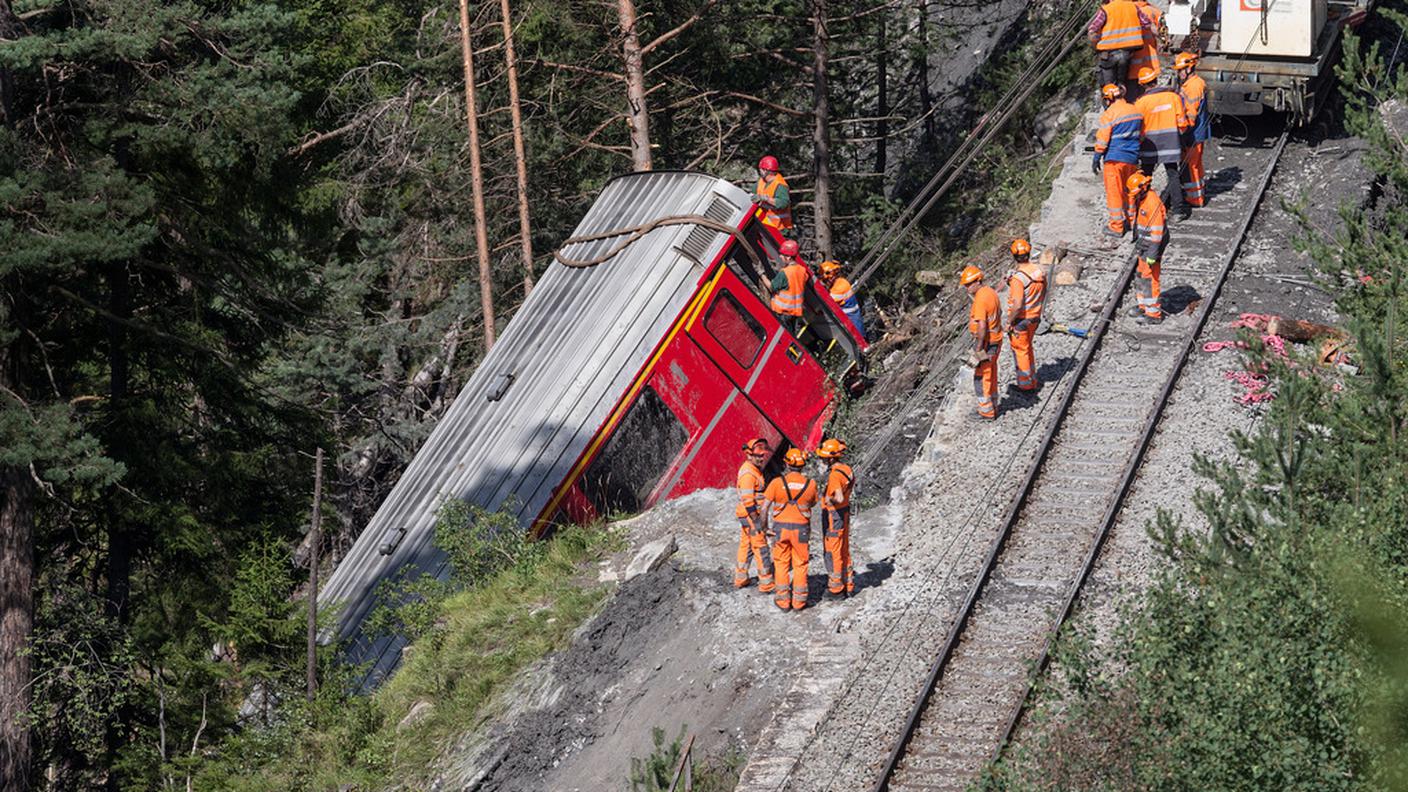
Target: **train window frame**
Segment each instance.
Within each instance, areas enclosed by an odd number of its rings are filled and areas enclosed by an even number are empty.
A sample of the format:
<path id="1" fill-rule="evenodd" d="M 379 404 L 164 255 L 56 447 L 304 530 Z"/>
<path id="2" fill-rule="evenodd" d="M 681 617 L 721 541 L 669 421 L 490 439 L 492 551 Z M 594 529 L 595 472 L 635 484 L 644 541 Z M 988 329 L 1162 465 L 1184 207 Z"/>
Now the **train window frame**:
<path id="1" fill-rule="evenodd" d="M 741 302 L 727 290 L 721 288 L 716 293 L 705 312 L 702 323 L 709 336 L 740 366 L 745 370 L 751 370 L 758 360 L 767 339 L 767 334 L 761 322 L 747 311 Z M 750 358 L 746 361 L 740 358 L 732 346 L 714 330 L 711 322 L 721 304 L 726 301 L 730 309 L 740 318 L 744 326 L 754 335 L 756 342 Z"/>
<path id="2" fill-rule="evenodd" d="M 650 385 L 646 385 L 613 430 L 605 445 L 583 472 L 579 482 L 582 493 L 601 517 L 643 510 L 651 494 L 668 473 L 691 440 L 691 434 L 661 395 Z M 643 482 L 633 487 L 631 481 Z"/>

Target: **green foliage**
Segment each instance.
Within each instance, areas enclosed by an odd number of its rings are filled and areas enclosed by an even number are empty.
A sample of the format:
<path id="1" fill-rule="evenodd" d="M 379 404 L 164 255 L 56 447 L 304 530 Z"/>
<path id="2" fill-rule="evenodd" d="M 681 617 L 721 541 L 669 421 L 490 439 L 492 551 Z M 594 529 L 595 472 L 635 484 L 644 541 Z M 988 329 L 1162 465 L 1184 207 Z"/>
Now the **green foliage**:
<path id="1" fill-rule="evenodd" d="M 1353 333 L 1359 374 L 1337 382 L 1339 374 L 1279 362 L 1253 350 L 1254 363 L 1270 365 L 1278 397 L 1253 433 L 1235 436 L 1236 462 L 1199 461 L 1195 470 L 1207 484 L 1195 498 L 1209 530 L 1192 532 L 1163 513 L 1149 531 L 1170 562 L 1124 618 L 1113 646 L 1104 652 L 1069 636 L 1061 654 L 1065 676 L 1053 682 L 1047 724 L 1035 746 L 1003 762 L 984 783 L 994 789 L 1139 789 L 1394 790 L 1408 785 L 1403 713 L 1408 690 L 1408 527 L 1401 518 L 1408 503 L 1408 380 L 1408 347 L 1398 326 L 1408 298 L 1401 266 L 1408 232 L 1408 150 L 1394 150 L 1376 108 L 1388 97 L 1408 98 L 1401 70 L 1389 79 L 1378 51 L 1363 52 L 1350 36 L 1343 70 L 1349 126 L 1373 141 L 1380 190 L 1368 206 L 1344 211 L 1344 229 L 1333 239 L 1311 236 L 1301 242 L 1319 264 L 1322 279 L 1340 290 L 1337 302 Z"/>
<path id="2" fill-rule="evenodd" d="M 667 745 L 665 741 L 665 729 L 652 726 L 651 733 L 654 749 L 651 754 L 644 758 L 631 757 L 629 780 L 632 792 L 665 792 L 670 789 L 682 756 L 684 740 L 688 729 L 682 725 L 679 734 Z"/>
<path id="3" fill-rule="evenodd" d="M 320 790 L 348 784 L 376 789 L 394 782 L 421 789 L 433 771 L 433 761 L 447 742 L 473 730 L 491 714 L 494 700 L 516 674 L 551 651 L 566 646 L 573 632 L 605 596 L 606 589 L 586 582 L 582 573 L 591 563 L 617 548 L 618 539 L 606 530 L 573 527 L 540 544 L 542 549 L 437 602 L 431 622 L 438 627 L 411 644 L 397 673 L 372 695 L 354 694 L 353 670 L 330 665 L 316 701 L 311 706 L 291 697 L 280 710 L 280 717 L 268 727 L 247 729 L 229 739 L 195 768 L 196 789 L 234 790 Z M 435 704 L 433 712 L 413 725 L 399 725 L 415 705 L 426 700 Z"/>

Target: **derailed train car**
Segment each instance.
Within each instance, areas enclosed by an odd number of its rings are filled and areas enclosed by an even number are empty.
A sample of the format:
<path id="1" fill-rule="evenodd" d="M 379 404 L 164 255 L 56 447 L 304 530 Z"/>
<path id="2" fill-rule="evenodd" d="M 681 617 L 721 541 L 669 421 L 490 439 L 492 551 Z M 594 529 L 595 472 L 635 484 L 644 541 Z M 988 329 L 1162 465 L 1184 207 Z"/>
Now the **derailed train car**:
<path id="1" fill-rule="evenodd" d="M 1339 56 L 1344 28 L 1360 23 L 1372 4 L 1370 0 L 1171 0 L 1165 18 L 1173 49 L 1202 52 L 1198 69 L 1208 85 L 1213 113 L 1243 117 L 1271 110 L 1285 113 L 1292 124 L 1299 126 L 1308 123 L 1334 87 L 1333 67 Z"/>
<path id="2" fill-rule="evenodd" d="M 768 437 L 775 447 L 815 447 L 841 388 L 858 382 L 865 341 L 813 277 L 804 299 L 804 325 L 794 337 L 769 310 L 765 287 L 779 266 L 777 237 L 746 193 L 726 180 L 691 172 L 648 172 L 619 177 L 608 184 L 573 233 L 578 242 L 565 245 L 438 424 L 319 594 L 320 607 L 338 607 L 337 635 L 348 640 L 350 661 L 370 664 L 369 684 L 375 684 L 399 662 L 401 639 L 361 635 L 359 626 L 375 606 L 376 585 L 406 566 L 441 577 L 446 561 L 431 540 L 436 513 L 446 498 L 458 498 L 492 511 L 510 510 L 526 529 L 540 535 L 557 525 L 643 509 L 663 498 L 732 483 L 740 446 L 748 437 Z"/>

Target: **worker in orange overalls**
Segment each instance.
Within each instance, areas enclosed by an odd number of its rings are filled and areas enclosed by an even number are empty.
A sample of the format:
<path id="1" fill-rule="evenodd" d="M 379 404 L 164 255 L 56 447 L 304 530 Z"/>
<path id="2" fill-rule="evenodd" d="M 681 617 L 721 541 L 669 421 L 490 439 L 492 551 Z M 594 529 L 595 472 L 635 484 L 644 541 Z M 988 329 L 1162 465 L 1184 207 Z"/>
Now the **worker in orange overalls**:
<path id="1" fill-rule="evenodd" d="M 1023 391 L 1035 391 L 1039 386 L 1034 357 L 1033 340 L 1038 328 L 1046 294 L 1045 274 L 1043 268 L 1030 260 L 1031 245 L 1025 238 L 1012 241 L 1010 249 L 1016 267 L 1007 277 L 1008 289 L 1006 331 L 1014 357 L 1016 387 Z"/>
<path id="2" fill-rule="evenodd" d="M 1152 175 L 1156 166 L 1162 164 L 1166 170 L 1173 208 L 1181 212 L 1185 209 L 1183 194 L 1177 187 L 1180 183 L 1181 143 L 1183 133 L 1190 127 L 1185 105 L 1179 93 L 1171 88 L 1154 86 L 1157 75 L 1152 69 L 1146 68 L 1140 71 L 1139 82 L 1150 87 L 1133 105 L 1141 112 L 1143 123 L 1143 140 L 1141 144 L 1140 169 L 1147 175 Z"/>
<path id="3" fill-rule="evenodd" d="M 790 195 L 787 182 L 780 172 L 780 166 L 777 158 L 768 154 L 760 158 L 758 165 L 759 177 L 753 198 L 754 202 L 760 205 L 762 213 L 762 223 L 785 234 L 793 229 Z"/>
<path id="4" fill-rule="evenodd" d="M 1211 122 L 1208 107 L 1208 91 L 1206 83 L 1201 76 L 1195 73 L 1198 57 L 1196 53 L 1182 52 L 1175 57 L 1174 65 L 1180 82 L 1178 91 L 1185 105 L 1185 110 L 1191 126 L 1189 136 L 1191 144 L 1184 147 L 1182 174 L 1182 189 L 1185 200 L 1193 207 L 1205 206 L 1205 174 L 1203 164 L 1204 143 L 1211 138 Z"/>
<path id="5" fill-rule="evenodd" d="M 800 334 L 805 289 L 811 273 L 797 258 L 799 250 L 797 242 L 793 240 L 784 240 L 778 248 L 785 264 L 774 277 L 770 285 L 773 291 L 770 307 L 778 316 L 783 325 L 796 337 Z"/>
<path id="6" fill-rule="evenodd" d="M 772 522 L 775 539 L 773 550 L 776 582 L 774 601 L 778 608 L 785 610 L 801 610 L 806 606 L 808 594 L 807 583 L 811 512 L 819 501 L 817 484 L 801 472 L 806 460 L 806 454 L 801 449 L 793 448 L 787 451 L 783 459 L 788 469 L 783 476 L 773 479 L 765 490 L 764 498 L 772 504 Z"/>
<path id="7" fill-rule="evenodd" d="M 734 582 L 736 589 L 749 586 L 750 555 L 758 565 L 759 590 L 765 593 L 774 591 L 774 569 L 766 530 L 767 526 L 766 513 L 762 511 L 765 479 L 762 469 L 771 455 L 770 443 L 762 437 L 746 442 L 743 447 L 746 457 L 737 474 L 737 492 L 739 501 L 735 511 L 740 523 L 740 538 L 738 546 Z"/>
<path id="8" fill-rule="evenodd" d="M 1142 324 L 1156 324 L 1162 321 L 1163 315 L 1160 300 L 1160 276 L 1161 258 L 1168 241 L 1166 226 L 1166 210 L 1159 194 L 1150 188 L 1153 179 L 1142 173 L 1137 173 L 1129 177 L 1128 186 L 1132 204 L 1136 207 L 1133 220 L 1138 267 L 1136 282 L 1137 305 L 1130 310 L 1130 315 L 1138 317 Z"/>
<path id="9" fill-rule="evenodd" d="M 855 476 L 851 468 L 840 461 L 847 449 L 847 445 L 834 437 L 823 441 L 816 454 L 828 462 L 828 475 L 823 502 L 824 551 L 828 578 L 828 593 L 836 596 L 854 593 L 854 574 L 850 550 L 850 505 Z"/>
<path id="10" fill-rule="evenodd" d="M 831 297 L 855 327 L 861 338 L 865 339 L 865 332 L 858 300 L 851 283 L 841 273 L 842 266 L 839 262 L 830 260 L 822 263 L 819 268 L 821 281 L 826 286 Z"/>
<path id="11" fill-rule="evenodd" d="M 1101 85 L 1126 81 L 1130 60 L 1138 55 L 1144 44 L 1144 31 L 1150 30 L 1150 21 L 1132 0 L 1110 0 L 1099 9 L 1087 26 L 1087 36 L 1098 52 L 1097 68 Z"/>
<path id="12" fill-rule="evenodd" d="M 1130 85 L 1138 85 L 1139 72 L 1144 68 L 1152 68 L 1157 76 L 1162 71 L 1159 56 L 1160 49 L 1167 40 L 1167 29 L 1163 20 L 1162 11 L 1145 0 L 1133 0 L 1148 27 L 1142 30 L 1143 36 L 1141 46 L 1132 56 L 1125 76 Z"/>
<path id="13" fill-rule="evenodd" d="M 1134 105 L 1125 100 L 1123 87 L 1113 82 L 1101 88 L 1105 109 L 1099 119 L 1091 171 L 1103 177 L 1107 206 L 1106 236 L 1111 238 L 1101 246 L 1112 249 L 1126 231 L 1126 218 L 1129 212 L 1126 183 L 1129 176 L 1136 171 L 1143 132 L 1143 116 Z"/>
<path id="14" fill-rule="evenodd" d="M 997 365 L 1001 347 L 1002 333 L 999 301 L 996 291 L 983 284 L 983 273 L 978 267 L 969 265 L 960 274 L 960 284 L 966 288 L 972 299 L 969 328 L 974 340 L 974 346 L 967 362 L 973 367 L 974 392 L 977 397 L 977 412 L 983 419 L 996 419 L 998 371 Z"/>

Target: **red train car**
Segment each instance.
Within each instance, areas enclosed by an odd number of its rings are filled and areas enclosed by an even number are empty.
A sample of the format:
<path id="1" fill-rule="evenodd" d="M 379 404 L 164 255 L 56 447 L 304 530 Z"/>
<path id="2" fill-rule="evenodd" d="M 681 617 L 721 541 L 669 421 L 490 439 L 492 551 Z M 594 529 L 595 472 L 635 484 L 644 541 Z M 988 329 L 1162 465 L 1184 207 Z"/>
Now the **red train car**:
<path id="1" fill-rule="evenodd" d="M 804 297 L 804 321 L 795 336 L 769 311 L 767 285 L 780 265 L 778 234 L 761 223 L 761 214 L 746 192 L 721 179 L 694 172 L 651 172 L 619 177 L 607 185 L 564 248 L 515 315 L 320 593 L 320 601 L 340 605 L 340 635 L 353 638 L 353 660 L 370 660 L 380 672 L 394 666 L 398 639 L 365 640 L 357 628 L 374 605 L 376 583 L 409 565 L 431 575 L 445 574 L 445 559 L 431 542 L 436 513 L 446 498 L 458 498 L 492 511 L 512 511 L 527 529 L 541 533 L 558 524 L 641 510 L 664 498 L 732 483 L 743 441 L 765 436 L 777 447 L 816 447 L 840 390 L 859 383 L 864 340 L 814 277 Z"/>

